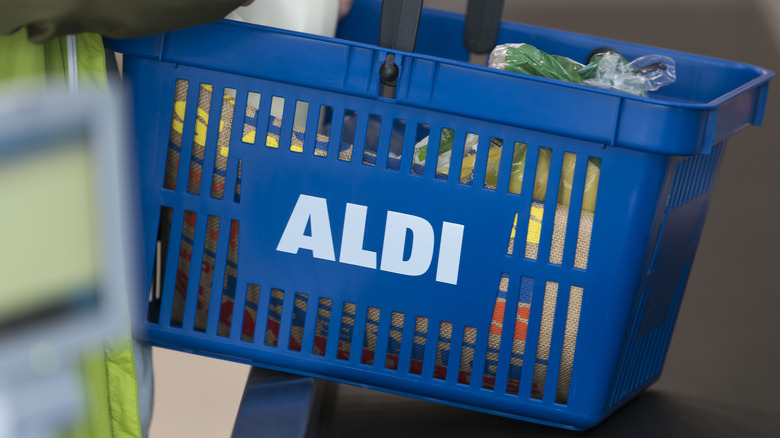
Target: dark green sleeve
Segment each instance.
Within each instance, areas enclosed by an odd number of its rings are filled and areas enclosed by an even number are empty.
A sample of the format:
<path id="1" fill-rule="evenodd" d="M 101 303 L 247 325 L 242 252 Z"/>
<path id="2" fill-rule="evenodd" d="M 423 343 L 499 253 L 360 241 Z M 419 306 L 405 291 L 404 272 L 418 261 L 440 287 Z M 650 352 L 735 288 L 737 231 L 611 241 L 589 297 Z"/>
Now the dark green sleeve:
<path id="1" fill-rule="evenodd" d="M 30 42 L 43 42 L 62 35 L 85 32 L 93 32 L 115 38 L 138 37 L 220 20 L 231 11 L 245 2 L 245 0 L 0 0 L 0 35 L 8 35 L 23 27 L 27 28 Z"/>

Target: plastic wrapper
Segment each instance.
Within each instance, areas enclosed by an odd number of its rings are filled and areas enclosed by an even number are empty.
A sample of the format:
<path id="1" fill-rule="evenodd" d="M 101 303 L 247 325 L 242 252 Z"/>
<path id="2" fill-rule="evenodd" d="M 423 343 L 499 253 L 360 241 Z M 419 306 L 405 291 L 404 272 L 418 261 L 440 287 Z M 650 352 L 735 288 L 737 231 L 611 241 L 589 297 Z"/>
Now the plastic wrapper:
<path id="1" fill-rule="evenodd" d="M 663 86 L 673 83 L 676 79 L 676 70 L 674 60 L 668 57 L 659 55 L 649 55 L 638 58 L 631 62 L 627 62 L 623 57 L 614 52 L 608 52 L 596 57 L 585 69 L 592 68 L 594 73 L 592 78 L 584 80 L 583 84 L 595 87 L 620 91 L 640 96 L 646 96 L 648 91 L 654 91 Z"/>
<path id="2" fill-rule="evenodd" d="M 495 47 L 489 58 L 488 66 L 493 68 L 571 82 L 579 83 L 584 80 L 578 71 L 585 66 L 565 57 L 548 54 L 528 44 L 503 44 Z"/>
<path id="3" fill-rule="evenodd" d="M 589 64 L 584 65 L 565 57 L 547 54 L 528 44 L 504 44 L 496 47 L 490 55 L 488 67 L 548 78 L 613 90 L 644 97 L 648 91 L 654 91 L 663 86 L 673 83 L 677 78 L 674 59 L 660 55 L 650 55 L 641 57 L 629 62 L 617 53 L 610 51 L 593 56 Z"/>
<path id="4" fill-rule="evenodd" d="M 600 159 L 590 157 L 588 161 L 582 209 L 594 213 L 600 173 Z M 549 173 L 551 158 L 551 150 L 544 148 L 540 148 L 536 168 L 536 175 L 532 197 L 536 201 L 544 202 L 548 185 Z M 568 207 L 573 184 L 576 156 L 572 154 L 564 154 L 557 203 Z M 527 145 L 519 144 L 515 148 L 513 154 L 509 184 L 509 191 L 513 193 L 520 193 L 526 166 Z M 495 189 L 497 185 L 503 142 L 498 139 L 491 139 L 486 167 L 485 182 L 486 187 Z M 442 133 L 439 156 L 436 162 L 437 167 L 436 174 L 449 175 L 449 167 L 453 146 L 454 130 L 444 129 Z M 468 134 L 465 141 L 464 156 L 460 172 L 462 182 L 471 180 L 471 173 L 464 175 L 464 169 L 473 169 L 477 151 L 478 137 L 472 134 Z M 427 154 L 429 137 L 425 137 L 415 145 L 414 164 L 425 165 Z"/>

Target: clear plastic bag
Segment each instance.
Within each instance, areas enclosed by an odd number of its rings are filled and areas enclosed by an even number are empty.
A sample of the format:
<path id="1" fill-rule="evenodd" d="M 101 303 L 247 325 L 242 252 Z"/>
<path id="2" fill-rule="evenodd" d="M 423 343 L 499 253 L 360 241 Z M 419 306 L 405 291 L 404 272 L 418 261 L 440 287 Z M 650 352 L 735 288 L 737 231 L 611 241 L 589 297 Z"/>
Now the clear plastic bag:
<path id="1" fill-rule="evenodd" d="M 504 44 L 496 47 L 490 55 L 488 67 L 576 83 L 623 92 L 639 96 L 646 96 L 648 91 L 654 91 L 663 86 L 673 83 L 677 79 L 674 59 L 660 55 L 650 55 L 641 57 L 629 62 L 616 52 L 608 51 L 593 56 L 589 64 L 584 65 L 565 57 L 547 54 L 528 44 Z"/>
<path id="2" fill-rule="evenodd" d="M 673 83 L 676 79 L 676 69 L 674 60 L 670 57 L 659 55 L 649 55 L 638 58 L 631 62 L 627 62 L 623 57 L 614 52 L 607 52 L 594 58 L 595 60 L 584 69 L 588 69 L 592 64 L 594 73 L 593 78 L 584 80 L 583 84 L 595 87 L 620 91 L 640 96 L 646 96 L 648 91 L 654 91 L 663 86 Z"/>
<path id="3" fill-rule="evenodd" d="M 545 53 L 531 45 L 522 43 L 518 44 L 513 43 L 496 46 L 489 56 L 488 67 L 499 69 L 577 83 L 582 82 L 582 78 L 578 71 L 585 66 L 565 57 Z"/>

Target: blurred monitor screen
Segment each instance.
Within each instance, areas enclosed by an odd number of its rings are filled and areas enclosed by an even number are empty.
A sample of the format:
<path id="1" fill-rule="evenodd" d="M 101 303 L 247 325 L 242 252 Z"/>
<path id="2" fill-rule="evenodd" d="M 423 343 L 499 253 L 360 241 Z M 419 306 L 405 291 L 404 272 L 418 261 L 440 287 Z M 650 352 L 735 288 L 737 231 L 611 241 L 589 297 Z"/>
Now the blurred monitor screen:
<path id="1" fill-rule="evenodd" d="M 72 135 L 65 138 L 52 137 L 46 146 L 34 146 L 29 153 L 15 154 L 0 161 L 0 240 L 2 247 L 0 254 L 0 270 L 3 274 L 0 289 L 0 332 L 4 334 L 14 328 L 71 313 L 88 310 L 96 305 L 100 265 L 96 199 L 97 191 L 94 180 L 94 161 L 85 136 Z"/>

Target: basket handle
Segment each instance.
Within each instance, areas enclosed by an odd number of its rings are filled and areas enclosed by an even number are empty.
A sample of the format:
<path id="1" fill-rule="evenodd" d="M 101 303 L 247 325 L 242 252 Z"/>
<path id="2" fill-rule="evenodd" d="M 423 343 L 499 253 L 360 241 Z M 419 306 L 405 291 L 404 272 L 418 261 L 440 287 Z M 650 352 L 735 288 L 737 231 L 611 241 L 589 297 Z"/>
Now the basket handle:
<path id="1" fill-rule="evenodd" d="M 423 0 L 382 0 L 379 37 L 379 46 L 401 51 L 413 52 L 415 46 Z M 500 22 L 504 4 L 504 0 L 469 0 L 468 4 L 464 34 L 464 43 L 469 51 L 476 54 L 485 54 L 490 52 L 496 44 Z M 399 70 L 394 61 L 394 54 L 388 53 L 380 70 L 380 79 L 383 84 L 389 87 L 396 87 Z"/>
<path id="2" fill-rule="evenodd" d="M 379 41 L 379 46 L 401 51 L 412 52 L 414 51 L 422 6 L 422 0 L 383 0 L 382 2 Z"/>
<path id="3" fill-rule="evenodd" d="M 491 52 L 496 45 L 504 3 L 504 0 L 469 0 L 468 2 L 465 27 L 464 32 L 464 42 L 466 47 L 471 53 L 480 54 L 485 54 Z"/>
<path id="4" fill-rule="evenodd" d="M 379 39 L 379 46 L 402 51 L 413 52 L 416 40 L 422 6 L 422 0 L 382 0 Z M 397 87 L 398 67 L 394 62 L 394 54 L 388 53 L 380 70 L 380 81 L 388 87 Z"/>

